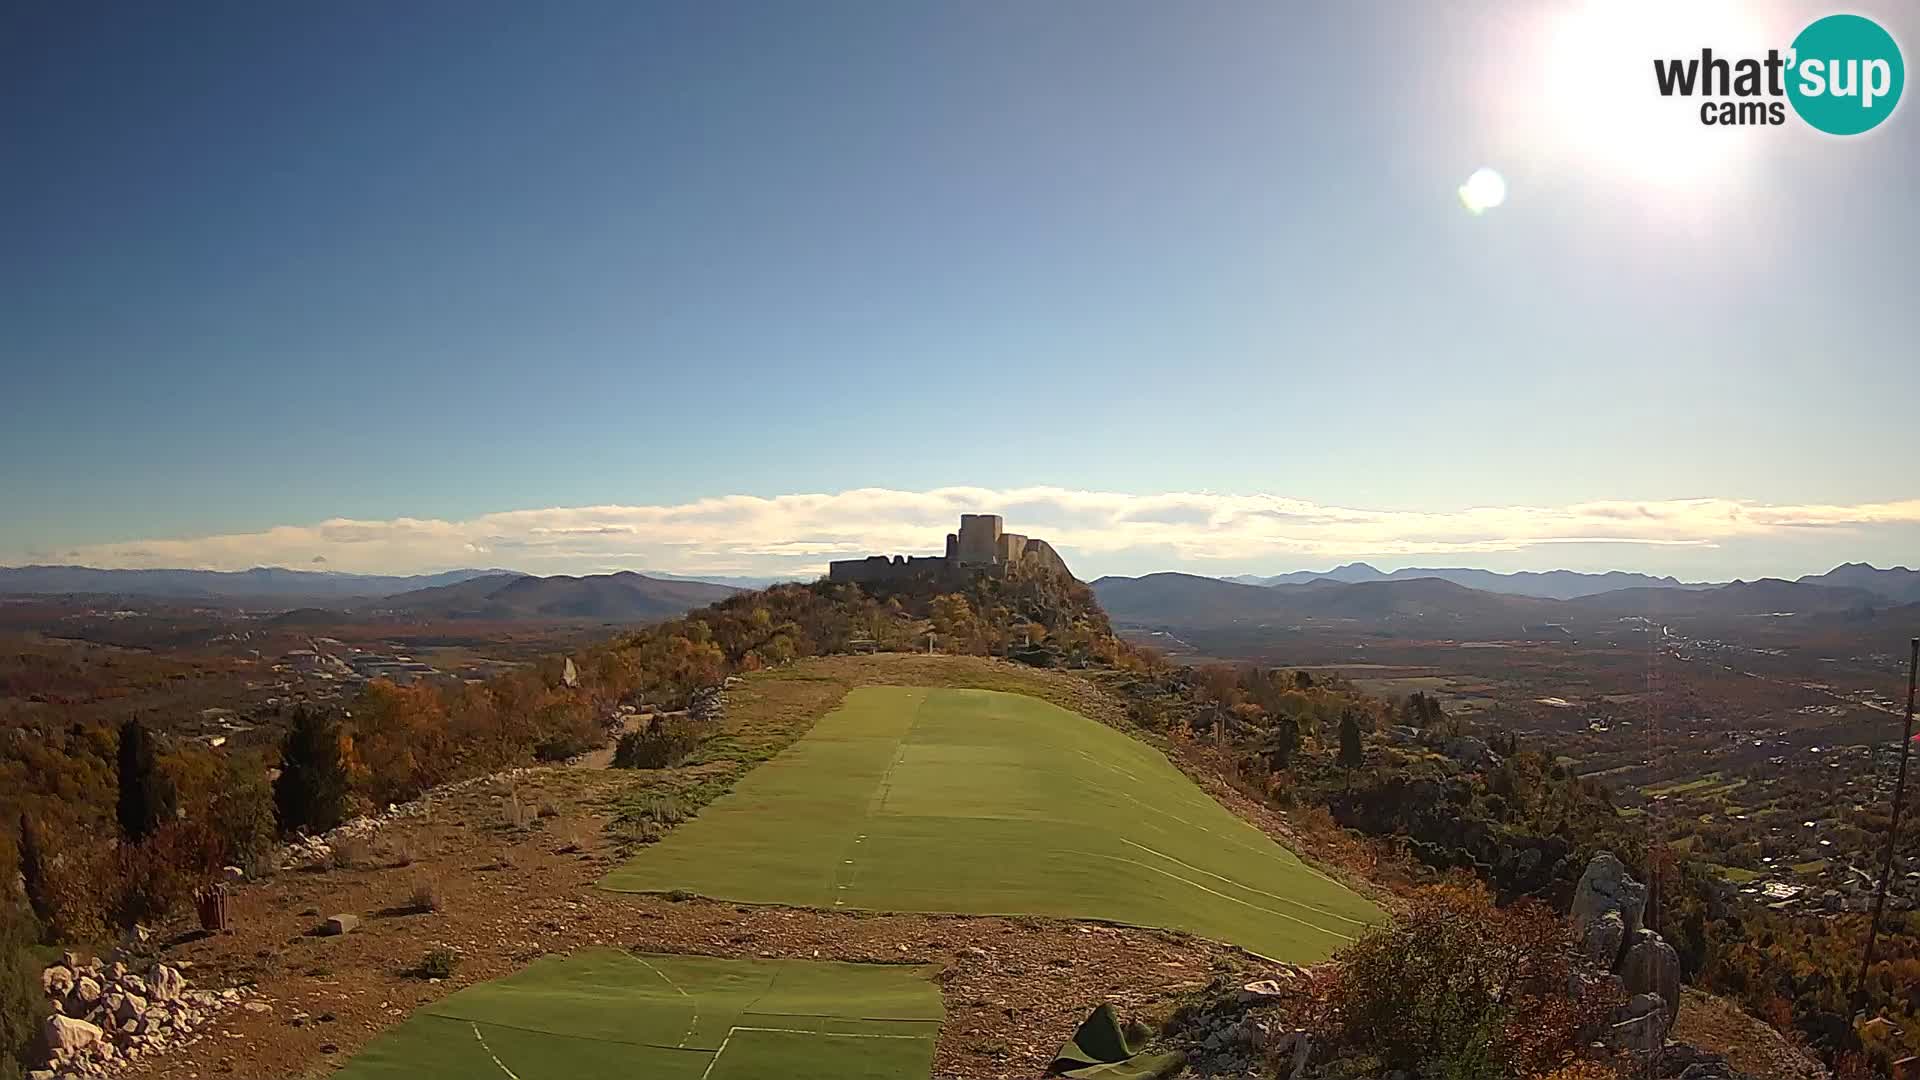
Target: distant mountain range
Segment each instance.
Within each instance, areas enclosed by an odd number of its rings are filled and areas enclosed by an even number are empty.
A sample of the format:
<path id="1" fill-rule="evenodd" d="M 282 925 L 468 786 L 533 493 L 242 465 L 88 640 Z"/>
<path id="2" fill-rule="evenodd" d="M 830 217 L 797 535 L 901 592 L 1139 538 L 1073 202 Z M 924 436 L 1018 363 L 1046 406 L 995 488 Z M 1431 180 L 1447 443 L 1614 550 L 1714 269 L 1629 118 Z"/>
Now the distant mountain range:
<path id="1" fill-rule="evenodd" d="M 343 611 L 404 613 L 445 617 L 468 616 L 499 618 L 590 618 L 637 623 L 665 618 L 717 601 L 740 590 L 731 585 L 626 572 L 576 577 L 539 577 L 501 569 L 465 569 L 411 576 L 374 575 L 267 568 L 235 572 L 174 569 L 136 570 L 57 566 L 0 567 L 0 595 L 90 595 L 154 599 L 197 604 L 287 608 L 309 620 L 339 618 Z"/>
<path id="2" fill-rule="evenodd" d="M 619 622 L 641 622 L 665 619 L 721 600 L 742 590 L 727 585 L 652 577 L 629 571 L 579 577 L 560 575 L 546 577 L 512 574 L 492 575 L 387 597 L 367 606 L 373 611 L 449 617 L 508 618 L 590 618 Z"/>
<path id="3" fill-rule="evenodd" d="M 1436 578 L 1483 591 L 1548 599 L 1567 600 L 1630 589 L 1712 590 L 1730 583 L 1720 582 L 1683 582 L 1673 577 L 1659 577 L 1627 572 L 1584 573 L 1564 570 L 1504 573 L 1472 568 L 1403 568 L 1385 573 L 1364 562 L 1352 562 L 1326 572 L 1302 571 L 1270 576 L 1236 575 L 1221 580 L 1256 586 L 1298 585 L 1319 582 L 1345 583 Z M 1863 590 L 1895 604 L 1920 602 L 1920 571 L 1899 567 L 1879 569 L 1865 563 L 1847 563 L 1821 575 L 1805 575 L 1797 583 Z"/>
<path id="4" fill-rule="evenodd" d="M 0 594 L 25 595 L 90 594 L 139 596 L 194 601 L 345 600 L 379 597 L 423 588 L 455 584 L 478 577 L 511 573 L 496 569 L 461 569 L 431 574 L 404 576 L 370 575 L 260 567 L 236 572 L 177 569 L 105 569 L 60 565 L 32 565 L 20 567 L 0 567 Z"/>
<path id="5" fill-rule="evenodd" d="M 1353 562 L 1324 573 L 1301 571 L 1267 577 L 1242 575 L 1224 579 L 1238 583 L 1262 586 L 1306 584 L 1318 581 L 1347 583 L 1428 578 L 1437 578 L 1482 591 L 1562 600 L 1627 588 L 1640 587 L 1688 589 L 1711 588 L 1709 584 L 1684 583 L 1672 578 L 1617 571 L 1596 574 L 1561 570 L 1534 572 L 1503 573 L 1471 568 L 1404 568 L 1385 573 L 1364 562 Z"/>
<path id="6" fill-rule="evenodd" d="M 1430 620 L 1438 630 L 1446 624 L 1491 623 L 1536 627 L 1570 620 L 1643 615 L 1653 617 L 1723 617 L 1856 612 L 1906 604 L 1913 571 L 1882 571 L 1856 564 L 1793 582 L 1775 579 L 1717 585 L 1689 584 L 1636 585 L 1562 598 L 1470 586 L 1440 574 L 1484 575 L 1506 585 L 1545 588 L 1547 581 L 1575 588 L 1573 578 L 1670 581 L 1637 575 L 1503 575 L 1482 571 L 1445 571 L 1425 577 L 1404 570 L 1388 576 L 1361 564 L 1339 568 L 1349 576 L 1375 575 L 1368 580 L 1344 581 L 1330 575 L 1313 575 L 1301 580 L 1286 574 L 1278 584 L 1255 584 L 1176 573 L 1101 578 L 1091 584 L 1104 609 L 1118 622 L 1139 625 L 1194 628 L 1309 620 Z M 1839 585 L 1831 581 L 1861 581 L 1862 585 Z"/>

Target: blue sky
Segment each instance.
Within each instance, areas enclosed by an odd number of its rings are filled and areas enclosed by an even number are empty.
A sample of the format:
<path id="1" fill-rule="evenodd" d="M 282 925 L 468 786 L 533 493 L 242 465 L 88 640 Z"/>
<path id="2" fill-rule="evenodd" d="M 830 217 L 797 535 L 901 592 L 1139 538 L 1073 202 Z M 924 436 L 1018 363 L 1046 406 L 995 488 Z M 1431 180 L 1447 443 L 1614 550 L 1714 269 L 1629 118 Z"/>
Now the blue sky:
<path id="1" fill-rule="evenodd" d="M 1799 126 L 1712 131 L 1652 93 L 1651 56 L 1751 37 L 1782 46 L 1825 6 L 1712 5 L 1590 29 L 1578 5 L 1436 4 L 495 4 L 10 4 L 0 20 L 0 560 L 408 570 L 511 561 L 528 569 L 792 570 L 877 543 L 909 545 L 957 506 L 1025 509 L 1008 527 L 1062 536 L 1078 570 L 1276 571 L 1364 556 L 1379 565 L 1624 568 L 1711 578 L 1797 572 L 1919 551 L 1915 103 L 1868 136 L 1834 140 Z M 673 531 L 674 508 L 740 495 L 758 499 L 754 529 Z M 533 543 L 487 514 L 549 511 L 611 545 Z M 1506 174 L 1508 203 L 1476 218 L 1454 192 L 1481 165 Z M 1248 529 L 1229 497 L 1297 500 L 1288 529 Z M 1920 17 L 1885 3 L 1861 6 L 1914 50 Z M 1601 537 L 1579 505 L 1654 507 Z M 831 494 L 846 523 L 800 515 L 781 496 Z M 1118 528 L 1176 507 L 1158 536 Z"/>

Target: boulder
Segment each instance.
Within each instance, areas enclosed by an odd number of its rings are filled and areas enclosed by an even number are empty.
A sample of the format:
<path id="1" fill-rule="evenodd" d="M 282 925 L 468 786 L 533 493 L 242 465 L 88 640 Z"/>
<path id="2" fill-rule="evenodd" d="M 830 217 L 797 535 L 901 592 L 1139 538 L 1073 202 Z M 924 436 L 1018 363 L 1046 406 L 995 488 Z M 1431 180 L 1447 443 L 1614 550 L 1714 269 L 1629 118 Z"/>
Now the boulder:
<path id="1" fill-rule="evenodd" d="M 1620 954 L 1626 935 L 1626 926 L 1623 914 L 1617 910 L 1610 910 L 1588 920 L 1580 934 L 1580 952 L 1601 969 L 1610 971 Z"/>
<path id="2" fill-rule="evenodd" d="M 77 1015 L 87 1011 L 100 1000 L 104 989 L 95 979 L 87 975 L 82 975 L 76 981 L 68 998 L 69 1003 L 68 1014 Z"/>
<path id="3" fill-rule="evenodd" d="M 73 970 L 63 964 L 56 964 L 43 969 L 42 980 L 43 991 L 50 997 L 65 997 L 73 989 L 75 981 Z"/>
<path id="4" fill-rule="evenodd" d="M 43 1036 L 48 1049 L 56 1054 L 75 1054 L 99 1045 L 105 1035 L 100 1027 L 88 1022 L 55 1013 L 46 1019 L 43 1030 Z"/>
<path id="5" fill-rule="evenodd" d="M 151 984 L 151 996 L 155 1002 L 168 1002 L 178 999 L 185 987 L 185 977 L 176 969 L 165 964 L 156 966 L 152 973 Z"/>
<path id="6" fill-rule="evenodd" d="M 1612 1050 L 1644 1054 L 1650 1054 L 1660 1050 L 1664 1043 L 1665 1028 L 1664 1014 L 1656 1012 L 1641 1016 L 1633 1017 L 1615 1023 L 1606 1031 L 1603 1041 Z"/>
<path id="7" fill-rule="evenodd" d="M 320 925 L 319 932 L 321 936 L 340 936 L 351 932 L 358 927 L 360 920 L 358 916 L 351 914 L 337 914 L 328 918 Z"/>
<path id="8" fill-rule="evenodd" d="M 1681 980 L 1680 963 L 1676 950 L 1656 932 L 1642 928 L 1635 937 L 1622 960 L 1618 970 L 1629 997 L 1646 994 L 1657 994 L 1663 1002 L 1662 1014 L 1666 1027 L 1670 1028 L 1677 1016 Z"/>
<path id="9" fill-rule="evenodd" d="M 1618 913 L 1623 929 L 1622 940 L 1631 940 L 1641 928 L 1647 893 L 1643 884 L 1631 878 L 1625 866 L 1611 853 L 1602 851 L 1590 860 L 1576 887 L 1569 915 L 1576 939 L 1585 947 L 1588 943 L 1590 929 L 1610 913 Z M 1594 943 L 1604 944 L 1604 935 Z M 1602 961 L 1603 966 L 1612 967 L 1611 962 Z"/>

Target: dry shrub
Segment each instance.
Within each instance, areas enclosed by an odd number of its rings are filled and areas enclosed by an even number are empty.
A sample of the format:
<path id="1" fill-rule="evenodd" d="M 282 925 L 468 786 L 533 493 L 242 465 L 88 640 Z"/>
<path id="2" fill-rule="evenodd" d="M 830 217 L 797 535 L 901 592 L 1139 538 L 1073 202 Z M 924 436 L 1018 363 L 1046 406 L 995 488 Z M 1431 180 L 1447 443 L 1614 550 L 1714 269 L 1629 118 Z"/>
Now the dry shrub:
<path id="1" fill-rule="evenodd" d="M 707 738 L 718 730 L 715 725 L 684 718 L 654 719 L 643 731 L 631 731 L 621 736 L 616 746 L 613 765 L 620 768 L 657 769 L 669 768 L 681 763 Z"/>
<path id="2" fill-rule="evenodd" d="M 510 829 L 519 830 L 528 828 L 534 819 L 534 810 L 522 803 L 516 789 L 509 791 L 502 805 L 502 813 L 505 824 Z"/>
<path id="3" fill-rule="evenodd" d="M 422 878 L 415 881 L 409 894 L 408 906 L 411 911 L 422 913 L 433 912 L 442 909 L 443 897 L 438 881 L 431 878 Z"/>
<path id="4" fill-rule="evenodd" d="M 367 840 L 357 837 L 344 837 L 331 844 L 330 862 L 333 868 L 343 870 L 361 869 L 372 865 L 374 861 L 372 847 Z"/>
<path id="5" fill-rule="evenodd" d="M 546 799 L 541 802 L 538 809 L 538 816 L 544 819 L 557 817 L 560 812 L 558 805 L 552 799 Z"/>
<path id="6" fill-rule="evenodd" d="M 1331 1001 L 1331 1040 L 1386 1066 L 1445 1080 L 1512 1080 L 1544 1074 L 1573 1064 L 1583 1047 L 1582 1034 L 1619 1003 L 1597 991 L 1578 1001 L 1568 995 L 1569 978 L 1576 970 L 1569 930 L 1548 908 L 1527 899 L 1499 909 L 1480 885 L 1464 877 L 1419 892 L 1403 922 L 1368 933 L 1339 955 L 1344 964 Z"/>

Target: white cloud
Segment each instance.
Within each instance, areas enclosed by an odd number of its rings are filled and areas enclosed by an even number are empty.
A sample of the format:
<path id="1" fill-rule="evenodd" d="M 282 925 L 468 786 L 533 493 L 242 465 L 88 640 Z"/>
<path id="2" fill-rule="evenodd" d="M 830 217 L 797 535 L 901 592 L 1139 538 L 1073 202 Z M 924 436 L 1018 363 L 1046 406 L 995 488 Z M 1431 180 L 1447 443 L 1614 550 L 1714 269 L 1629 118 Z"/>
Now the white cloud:
<path id="1" fill-rule="evenodd" d="M 874 488 L 772 497 L 729 495 L 670 505 L 612 505 L 507 511 L 460 521 L 402 518 L 380 521 L 338 519 L 249 533 L 176 540 L 144 539 L 61 551 L 61 561 L 108 567 L 182 567 L 224 569 L 320 563 L 340 572 L 421 572 L 483 563 L 540 573 L 635 568 L 694 574 L 804 574 L 820 572 L 828 559 L 866 553 L 936 553 L 961 512 L 1002 512 L 1011 530 L 1050 539 L 1085 576 L 1120 563 L 1194 566 L 1227 572 L 1243 564 L 1359 558 L 1444 557 L 1520 551 L 1541 545 L 1590 544 L 1709 547 L 1728 540 L 1920 524 L 1920 499 L 1855 505 L 1771 504 L 1722 499 L 1590 502 L 1560 506 L 1489 506 L 1440 511 L 1381 510 L 1318 504 L 1277 495 L 1186 492 L 1135 494 L 1042 487 L 1007 489 L 956 487 L 917 492 Z"/>

